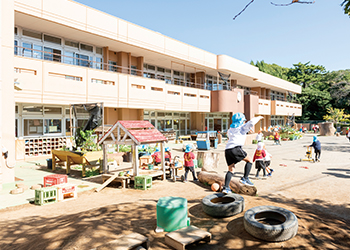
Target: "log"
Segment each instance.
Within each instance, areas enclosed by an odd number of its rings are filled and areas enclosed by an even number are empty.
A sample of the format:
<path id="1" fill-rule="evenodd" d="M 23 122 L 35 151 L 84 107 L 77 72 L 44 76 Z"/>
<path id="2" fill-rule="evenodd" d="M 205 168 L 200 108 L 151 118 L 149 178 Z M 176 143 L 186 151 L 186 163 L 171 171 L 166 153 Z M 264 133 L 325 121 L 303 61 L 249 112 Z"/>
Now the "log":
<path id="1" fill-rule="evenodd" d="M 331 122 L 323 122 L 318 124 L 319 126 L 319 132 L 321 136 L 334 136 L 334 134 L 336 130 L 334 127 L 333 123 Z"/>
<path id="2" fill-rule="evenodd" d="M 217 173 L 215 169 L 217 169 L 219 165 L 219 153 L 216 153 L 209 151 L 202 152 L 200 151 L 197 153 L 198 167 L 203 169 L 202 170 L 202 171 L 213 172 Z"/>
<path id="3" fill-rule="evenodd" d="M 254 186 L 249 186 L 241 184 L 237 179 L 233 178 L 232 178 L 230 182 L 230 187 L 232 191 L 238 194 L 242 194 L 254 196 L 257 194 L 257 188 Z M 224 177 L 221 176 L 216 173 L 212 173 L 204 171 L 202 171 L 198 173 L 198 178 L 200 182 L 204 184 L 207 183 L 210 187 L 213 183 L 217 183 L 222 187 L 224 184 Z"/>

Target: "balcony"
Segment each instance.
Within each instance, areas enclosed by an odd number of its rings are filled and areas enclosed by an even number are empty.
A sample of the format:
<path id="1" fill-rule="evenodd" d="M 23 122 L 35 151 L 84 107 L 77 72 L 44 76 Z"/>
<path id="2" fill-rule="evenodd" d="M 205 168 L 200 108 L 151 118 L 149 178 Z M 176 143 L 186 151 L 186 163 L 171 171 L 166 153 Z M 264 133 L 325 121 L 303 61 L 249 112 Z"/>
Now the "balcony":
<path id="1" fill-rule="evenodd" d="M 258 114 L 261 115 L 271 115 L 271 101 L 269 100 L 259 98 L 258 105 Z"/>
<path id="2" fill-rule="evenodd" d="M 271 115 L 282 115 L 284 116 L 291 115 L 294 113 L 295 116 L 301 116 L 302 114 L 302 105 L 295 103 L 286 102 L 284 101 L 275 100 L 271 101 Z"/>
<path id="3" fill-rule="evenodd" d="M 210 91 L 200 88 L 200 84 L 186 83 L 179 81 L 175 84 L 164 84 L 165 80 L 148 78 L 142 75 L 138 75 L 136 70 L 132 69 L 128 69 L 128 73 L 120 73 L 118 67 L 114 68 L 102 63 L 90 62 L 83 63 L 79 61 L 79 65 L 63 63 L 65 57 L 51 57 L 53 60 L 29 57 L 17 54 L 14 58 L 15 76 L 21 84 L 22 91 L 15 91 L 15 98 L 16 102 L 68 105 L 71 103 L 104 102 L 106 107 L 114 107 L 184 111 L 203 112 L 210 112 Z"/>

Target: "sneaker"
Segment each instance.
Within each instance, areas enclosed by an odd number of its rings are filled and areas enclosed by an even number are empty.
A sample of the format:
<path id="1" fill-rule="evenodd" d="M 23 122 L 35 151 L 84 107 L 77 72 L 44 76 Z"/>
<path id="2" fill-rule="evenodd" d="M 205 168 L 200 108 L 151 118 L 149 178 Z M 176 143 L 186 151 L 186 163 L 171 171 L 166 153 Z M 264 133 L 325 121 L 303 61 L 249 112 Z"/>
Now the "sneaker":
<path id="1" fill-rule="evenodd" d="M 256 174 L 255 179 L 259 179 L 261 178 L 257 175 Z"/>
<path id="2" fill-rule="evenodd" d="M 243 177 L 242 177 L 239 182 L 245 185 L 246 185 L 246 179 Z"/>
<path id="3" fill-rule="evenodd" d="M 268 177 L 265 175 L 261 178 L 266 179 Z"/>
<path id="4" fill-rule="evenodd" d="M 275 171 L 273 169 L 270 169 L 270 174 L 271 174 Z"/>
<path id="5" fill-rule="evenodd" d="M 224 187 L 222 191 L 223 194 L 228 194 L 232 193 L 231 189 L 227 187 Z"/>
<path id="6" fill-rule="evenodd" d="M 192 180 L 195 182 L 196 182 L 200 181 L 197 179 Z"/>
<path id="7" fill-rule="evenodd" d="M 272 176 L 271 173 L 273 172 L 271 172 L 267 174 L 267 177 L 271 177 Z"/>
<path id="8" fill-rule="evenodd" d="M 254 186 L 254 185 L 249 179 L 248 177 L 247 179 L 245 179 L 246 184 L 245 182 L 245 184 L 249 186 Z"/>

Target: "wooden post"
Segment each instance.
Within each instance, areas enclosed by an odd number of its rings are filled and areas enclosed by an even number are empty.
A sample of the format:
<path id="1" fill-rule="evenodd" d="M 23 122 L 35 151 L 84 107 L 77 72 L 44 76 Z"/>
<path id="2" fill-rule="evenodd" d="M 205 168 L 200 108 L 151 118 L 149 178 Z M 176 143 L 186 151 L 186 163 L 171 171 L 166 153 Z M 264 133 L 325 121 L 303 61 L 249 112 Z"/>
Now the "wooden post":
<path id="1" fill-rule="evenodd" d="M 103 147 L 103 173 L 106 173 L 107 169 L 108 161 L 108 147 L 106 142 L 103 142 L 102 149 Z"/>
<path id="2" fill-rule="evenodd" d="M 162 142 L 160 146 L 161 146 L 161 162 L 163 173 L 163 181 L 166 180 L 165 160 L 165 156 L 164 152 L 165 148 L 164 146 L 164 142 Z"/>
<path id="3" fill-rule="evenodd" d="M 68 156 L 66 156 L 66 172 L 68 176 L 70 173 L 70 157 Z"/>
<path id="4" fill-rule="evenodd" d="M 134 144 L 135 161 L 135 171 L 136 175 L 133 176 L 138 176 L 139 174 L 139 161 L 138 152 L 138 148 L 136 144 Z"/>
<path id="5" fill-rule="evenodd" d="M 56 162 L 55 155 L 56 154 L 52 153 L 52 170 L 54 171 L 56 167 Z"/>

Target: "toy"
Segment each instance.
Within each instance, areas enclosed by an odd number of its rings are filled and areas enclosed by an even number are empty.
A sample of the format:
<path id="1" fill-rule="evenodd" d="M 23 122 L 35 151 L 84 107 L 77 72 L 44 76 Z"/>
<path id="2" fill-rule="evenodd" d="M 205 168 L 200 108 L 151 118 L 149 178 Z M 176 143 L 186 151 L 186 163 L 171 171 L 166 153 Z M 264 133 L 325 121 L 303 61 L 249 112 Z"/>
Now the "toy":
<path id="1" fill-rule="evenodd" d="M 306 158 L 302 159 L 304 158 L 300 158 L 300 162 L 303 161 L 307 161 L 314 162 L 314 160 L 312 156 L 312 149 L 309 145 L 307 148 L 306 155 L 305 154 Z"/>
<path id="2" fill-rule="evenodd" d="M 214 182 L 211 186 L 211 190 L 215 192 L 219 191 L 220 189 L 220 185 L 219 184 L 215 182 L 215 184 Z"/>

